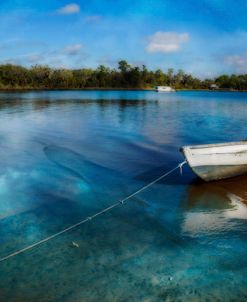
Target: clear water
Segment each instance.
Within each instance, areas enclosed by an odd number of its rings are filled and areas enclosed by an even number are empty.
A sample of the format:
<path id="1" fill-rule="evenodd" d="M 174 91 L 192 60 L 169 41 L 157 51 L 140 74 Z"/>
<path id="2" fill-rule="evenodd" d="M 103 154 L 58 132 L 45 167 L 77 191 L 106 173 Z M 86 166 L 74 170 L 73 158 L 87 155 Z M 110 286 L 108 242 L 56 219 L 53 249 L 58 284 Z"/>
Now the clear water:
<path id="1" fill-rule="evenodd" d="M 191 92 L 180 92 L 172 94 L 160 94 L 142 91 L 55 91 L 51 92 L 0 93 L 0 258 L 50 235 L 96 212 L 137 189 L 176 165 L 183 160 L 178 148 L 183 145 L 241 140 L 247 138 L 247 93 Z M 246 279 L 247 275 L 247 176 L 213 183 L 201 183 L 186 166 L 181 177 L 178 171 L 121 207 L 117 208 L 78 228 L 32 250 L 0 263 L 0 301 L 74 301 L 247 301 Z M 76 242 L 80 248 L 73 247 L 71 242 Z"/>

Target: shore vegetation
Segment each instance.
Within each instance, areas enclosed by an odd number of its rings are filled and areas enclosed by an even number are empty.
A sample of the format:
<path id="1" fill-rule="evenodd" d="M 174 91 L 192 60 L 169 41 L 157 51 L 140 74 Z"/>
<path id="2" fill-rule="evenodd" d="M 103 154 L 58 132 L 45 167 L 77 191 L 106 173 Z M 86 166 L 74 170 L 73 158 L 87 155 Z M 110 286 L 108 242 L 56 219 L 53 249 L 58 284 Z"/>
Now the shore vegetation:
<path id="1" fill-rule="evenodd" d="M 0 65 L 0 90 L 9 89 L 88 89 L 92 88 L 111 89 L 151 89 L 158 85 L 171 86 L 177 89 L 211 89 L 234 90 L 247 90 L 247 74 L 239 75 L 221 75 L 215 78 L 207 79 L 200 79 L 191 75 L 181 70 L 175 72 L 172 68 L 165 71 L 160 69 L 154 70 L 148 70 L 145 65 L 139 66 L 133 66 L 124 60 L 120 60 L 117 68 L 111 68 L 101 65 L 94 69 L 85 68 L 79 69 L 52 68 L 48 66 L 36 65 L 29 68 L 17 65 L 8 64 Z"/>

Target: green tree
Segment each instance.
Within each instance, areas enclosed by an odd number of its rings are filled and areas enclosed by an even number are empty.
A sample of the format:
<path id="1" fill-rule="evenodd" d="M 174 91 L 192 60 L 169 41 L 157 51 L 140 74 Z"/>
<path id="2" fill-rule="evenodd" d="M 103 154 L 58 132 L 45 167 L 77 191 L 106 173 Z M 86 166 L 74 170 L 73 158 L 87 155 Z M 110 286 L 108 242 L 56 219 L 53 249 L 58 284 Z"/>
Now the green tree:
<path id="1" fill-rule="evenodd" d="M 128 64 L 126 60 L 122 60 L 118 62 L 118 68 L 122 73 L 126 73 L 126 72 L 130 71 L 131 67 L 132 66 Z"/>
<path id="2" fill-rule="evenodd" d="M 221 75 L 214 79 L 206 79 L 202 80 L 184 72 L 183 70 L 179 70 L 175 73 L 171 68 L 165 73 L 160 69 L 154 71 L 148 70 L 146 66 L 132 66 L 125 60 L 118 61 L 118 68 L 114 69 L 101 65 L 95 70 L 86 68 L 82 69 L 53 69 L 48 66 L 36 65 L 29 68 L 11 64 L 6 64 L 0 65 L 0 89 L 11 89 L 15 88 L 19 89 L 34 88 L 47 89 L 66 88 L 66 89 L 73 88 L 103 87 L 108 88 L 136 88 L 153 87 L 157 85 L 171 85 L 177 88 L 194 89 L 209 89 L 214 82 L 222 89 L 226 89 L 247 90 L 247 74 L 238 75 L 234 74 L 230 75 Z"/>

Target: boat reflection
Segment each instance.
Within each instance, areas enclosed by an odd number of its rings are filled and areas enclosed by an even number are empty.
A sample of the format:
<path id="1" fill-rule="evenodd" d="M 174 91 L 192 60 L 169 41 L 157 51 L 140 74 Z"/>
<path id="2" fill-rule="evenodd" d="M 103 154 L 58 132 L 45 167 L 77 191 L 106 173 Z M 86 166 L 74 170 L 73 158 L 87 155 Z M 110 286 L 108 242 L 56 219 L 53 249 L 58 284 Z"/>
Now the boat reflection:
<path id="1" fill-rule="evenodd" d="M 227 232 L 234 228 L 235 229 L 242 221 L 247 219 L 247 175 L 243 175 L 235 178 L 215 182 L 207 183 L 197 181 L 189 186 L 183 205 L 183 212 L 184 218 L 182 224 L 182 232 L 183 234 L 195 237 L 205 233 L 210 233 L 214 234 L 218 233 Z"/>

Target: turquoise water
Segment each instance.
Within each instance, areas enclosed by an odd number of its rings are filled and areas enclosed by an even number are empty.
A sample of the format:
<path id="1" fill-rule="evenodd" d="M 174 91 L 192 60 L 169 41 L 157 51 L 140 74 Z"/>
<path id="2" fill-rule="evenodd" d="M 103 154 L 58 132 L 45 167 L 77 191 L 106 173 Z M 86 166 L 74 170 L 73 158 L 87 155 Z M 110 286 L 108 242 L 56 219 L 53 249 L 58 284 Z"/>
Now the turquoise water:
<path id="1" fill-rule="evenodd" d="M 247 138 L 247 93 L 193 92 L 183 92 L 163 94 L 147 91 L 54 91 L 48 92 L 0 93 L 0 258 L 50 235 L 91 215 L 132 192 L 172 168 L 183 160 L 178 147 L 185 145 L 232 141 Z M 203 183 L 196 178 L 187 166 L 182 177 L 178 171 L 122 206 L 115 209 L 76 229 L 42 245 L 8 260 L 0 264 L 0 301 L 57 301 L 61 302 L 104 301 L 247 301 L 246 281 L 247 271 L 247 176 L 213 183 Z M 73 247 L 72 242 L 76 242 L 80 248 Z"/>

